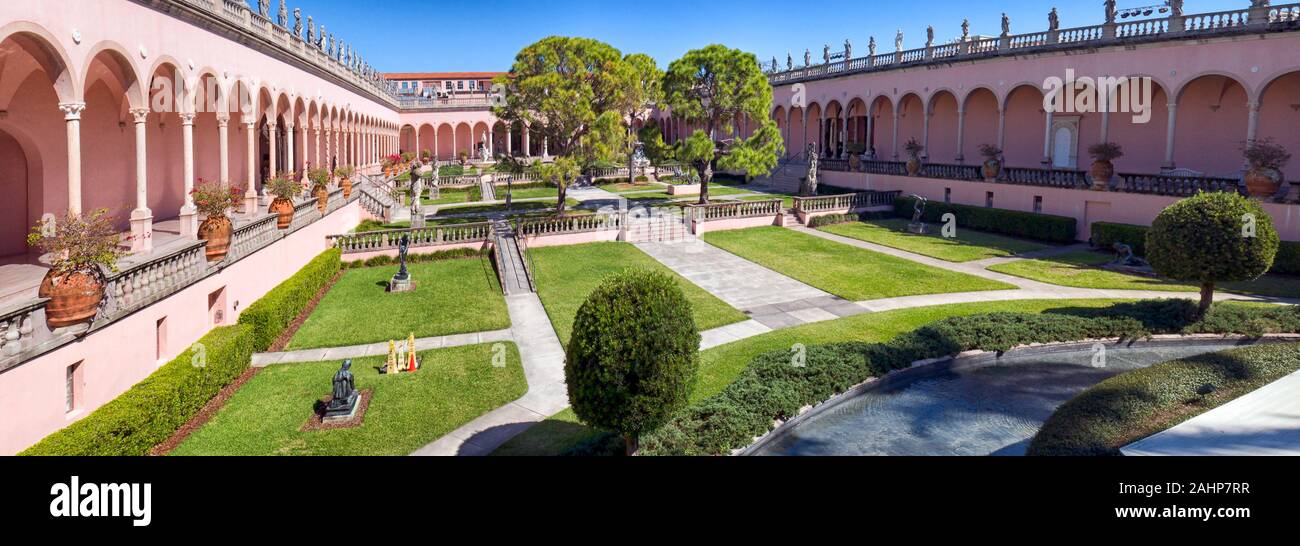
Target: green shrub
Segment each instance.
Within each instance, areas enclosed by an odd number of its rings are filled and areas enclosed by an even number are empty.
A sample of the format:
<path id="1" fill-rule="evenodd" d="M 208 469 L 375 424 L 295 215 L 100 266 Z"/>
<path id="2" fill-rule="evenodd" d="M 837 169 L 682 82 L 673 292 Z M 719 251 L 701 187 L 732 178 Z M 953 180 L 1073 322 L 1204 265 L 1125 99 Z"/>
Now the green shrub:
<path id="1" fill-rule="evenodd" d="M 1093 222 L 1091 229 L 1091 243 L 1095 248 L 1111 250 L 1115 243 L 1123 243 L 1129 245 L 1137 256 L 1145 256 L 1146 252 L 1145 240 L 1149 227 L 1127 224 L 1101 222 Z"/>
<path id="2" fill-rule="evenodd" d="M 1074 218 L 999 209 L 976 207 L 930 201 L 927 205 L 923 220 L 932 223 L 942 222 L 941 217 L 949 212 L 955 214 L 960 227 L 982 231 L 1063 244 L 1074 243 L 1077 230 L 1077 222 Z M 911 218 L 914 214 L 915 198 L 900 196 L 894 201 L 895 216 L 906 218 Z"/>
<path id="3" fill-rule="evenodd" d="M 337 249 L 330 249 L 315 258 L 297 273 L 270 291 L 262 298 L 247 307 L 242 313 L 238 322 L 251 328 L 254 341 L 253 346 L 256 351 L 266 351 L 284 331 L 341 269 L 341 252 Z"/>
<path id="4" fill-rule="evenodd" d="M 1202 286 L 1201 311 L 1209 310 L 1215 285 L 1221 282 L 1255 280 L 1271 269 L 1279 247 L 1279 238 L 1271 218 L 1255 200 L 1233 193 L 1215 192 L 1199 194 L 1175 203 L 1160 213 L 1154 221 L 1146 240 L 1146 257 L 1159 275 L 1173 280 L 1198 283 Z M 1244 217 L 1254 215 L 1255 223 L 1253 236 L 1246 237 Z"/>
<path id="5" fill-rule="evenodd" d="M 648 176 L 643 175 L 639 175 L 634 178 L 635 183 L 636 182 L 641 183 L 648 182 L 649 180 Z"/>
<path id="6" fill-rule="evenodd" d="M 419 263 L 482 257 L 488 253 L 484 250 L 473 248 L 457 248 L 453 249 L 417 253 L 413 252 L 408 254 L 407 263 Z M 372 267 L 390 266 L 399 262 L 398 259 L 385 255 L 381 255 L 364 260 L 358 260 L 344 263 L 344 266 L 349 269 Z"/>
<path id="7" fill-rule="evenodd" d="M 1046 421 L 1030 444 L 1027 454 L 1045 456 L 1093 456 L 1120 455 L 1120 447 L 1166 429 L 1290 374 L 1300 368 L 1300 344 L 1261 345 L 1166 362 L 1113 377 L 1091 387 L 1063 405 Z"/>
<path id="8" fill-rule="evenodd" d="M 247 369 L 254 351 L 252 329 L 244 324 L 213 329 L 189 349 L 119 396 L 83 418 L 44 439 L 20 454 L 42 456 L 144 456 L 155 446 L 167 440 L 182 426 L 194 417 L 209 401 Z"/>
<path id="9" fill-rule="evenodd" d="M 1170 333 L 1203 333 L 1300 332 L 1300 310 L 1294 307 L 1217 306 L 1200 322 L 1194 322 L 1195 305 L 1181 300 L 1153 300 L 1115 305 L 1109 308 L 1050 314 L 999 313 L 946 319 L 920 328 L 883 344 L 847 343 L 808 347 L 802 366 L 795 366 L 790 353 L 782 350 L 758 356 L 726 389 L 675 414 L 665 425 L 644 437 L 643 453 L 655 455 L 723 455 L 748 445 L 754 438 L 770 431 L 774 420 L 794 417 L 800 408 L 822 402 L 870 378 L 904 368 L 918 360 L 949 356 L 975 349 L 1002 351 L 1028 344 L 1111 338 L 1131 339 Z"/>
<path id="10" fill-rule="evenodd" d="M 1092 231 L 1092 243 L 1094 247 L 1110 249 L 1115 242 L 1123 242 L 1131 246 L 1136 254 L 1140 256 L 1146 256 L 1145 242 L 1146 234 L 1151 228 L 1144 226 L 1098 222 L 1093 224 Z M 1270 274 L 1300 275 L 1300 242 L 1281 241 Z"/>
<path id="11" fill-rule="evenodd" d="M 465 174 L 465 168 L 460 165 L 445 165 L 438 168 L 438 175 L 441 177 L 447 177 L 460 176 Z"/>
<path id="12" fill-rule="evenodd" d="M 689 302 L 673 278 L 660 272 L 645 270 L 628 270 L 605 279 L 591 294 L 577 312 L 566 356 L 565 375 L 569 398 L 574 411 L 582 421 L 598 428 L 619 433 L 627 440 L 628 452 L 635 452 L 638 437 L 660 426 L 674 413 L 686 405 L 697 378 L 699 345 L 701 340 Z"/>
<path id="13" fill-rule="evenodd" d="M 807 227 L 812 228 L 817 228 L 832 225 L 855 222 L 861 221 L 861 214 L 847 213 L 845 214 L 830 214 L 811 218 L 808 222 Z"/>

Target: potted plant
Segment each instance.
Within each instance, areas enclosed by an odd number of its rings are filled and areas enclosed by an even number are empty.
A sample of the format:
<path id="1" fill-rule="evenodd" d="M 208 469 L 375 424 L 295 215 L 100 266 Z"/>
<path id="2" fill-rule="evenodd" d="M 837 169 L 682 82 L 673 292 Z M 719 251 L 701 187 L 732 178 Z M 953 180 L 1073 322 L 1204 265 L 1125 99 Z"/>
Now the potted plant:
<path id="1" fill-rule="evenodd" d="M 198 228 L 198 238 L 207 241 L 206 256 L 209 262 L 222 261 L 226 256 L 230 247 L 233 225 L 227 214 L 240 200 L 243 192 L 238 188 L 230 187 L 217 181 L 200 181 L 190 193 L 198 212 L 204 215 L 204 219 Z"/>
<path id="2" fill-rule="evenodd" d="M 985 180 L 990 182 L 996 181 L 1000 174 L 1002 165 L 1001 158 L 1003 151 L 997 147 L 989 144 L 982 144 L 979 148 L 981 156 L 985 158 L 982 169 Z"/>
<path id="3" fill-rule="evenodd" d="M 267 191 L 275 196 L 268 208 L 268 212 L 278 214 L 277 228 L 282 230 L 290 228 L 295 212 L 293 199 L 299 192 L 299 185 L 292 175 L 283 175 L 268 179 L 265 183 Z"/>
<path id="4" fill-rule="evenodd" d="M 116 231 L 106 209 L 99 209 L 87 215 L 69 213 L 56 221 L 36 225 L 27 239 L 29 245 L 39 248 L 48 257 L 50 267 L 40 285 L 37 295 L 50 300 L 46 307 L 46 323 L 51 329 L 63 328 L 92 321 L 104 296 L 105 280 L 101 266 L 115 272 L 117 261 L 128 254 L 121 246 L 121 238 Z"/>
<path id="5" fill-rule="evenodd" d="M 1243 151 L 1243 156 L 1251 167 L 1245 174 L 1245 182 L 1250 195 L 1258 197 L 1268 197 L 1276 194 L 1283 182 L 1282 170 L 1292 157 L 1281 145 L 1275 144 L 1271 138 L 1264 138 L 1249 144 Z"/>
<path id="6" fill-rule="evenodd" d="M 349 199 L 352 192 L 353 186 L 352 176 L 355 172 L 355 168 L 349 164 L 336 169 L 335 174 L 338 178 L 343 191 L 344 199 Z"/>
<path id="7" fill-rule="evenodd" d="M 910 138 L 904 145 L 904 149 L 908 156 L 908 160 L 906 165 L 908 176 L 917 176 L 921 169 L 921 165 L 920 154 L 926 149 L 914 138 Z"/>
<path id="8" fill-rule="evenodd" d="M 459 163 L 463 166 L 467 164 L 469 159 L 469 155 L 468 152 L 461 150 L 463 151 L 458 152 L 457 157 Z"/>
<path id="9" fill-rule="evenodd" d="M 428 149 L 423 149 L 420 153 L 420 158 L 422 162 L 428 163 L 432 157 L 432 152 Z"/>
<path id="10" fill-rule="evenodd" d="M 1125 155 L 1121 146 L 1112 142 L 1102 142 L 1090 146 L 1088 150 L 1094 161 L 1090 169 L 1090 174 L 1093 183 L 1092 190 L 1105 191 L 1109 188 L 1109 184 L 1115 174 L 1115 169 L 1112 161 Z"/>

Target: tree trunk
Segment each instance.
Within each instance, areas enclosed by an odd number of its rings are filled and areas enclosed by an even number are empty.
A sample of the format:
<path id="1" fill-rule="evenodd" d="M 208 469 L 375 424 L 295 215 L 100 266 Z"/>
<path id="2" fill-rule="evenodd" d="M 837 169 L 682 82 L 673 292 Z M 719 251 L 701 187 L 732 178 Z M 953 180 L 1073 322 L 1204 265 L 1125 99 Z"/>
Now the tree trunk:
<path id="1" fill-rule="evenodd" d="M 558 190 L 557 216 L 562 216 L 565 214 L 566 210 L 565 211 L 567 196 L 567 186 L 561 186 L 558 186 Z"/>
<path id="2" fill-rule="evenodd" d="M 1215 286 L 1214 283 L 1203 283 L 1201 289 L 1201 296 L 1199 308 L 1199 315 L 1204 316 L 1209 310 L 1213 303 Z"/>
<path id="3" fill-rule="evenodd" d="M 633 186 L 636 182 L 635 178 L 636 176 L 634 170 L 636 144 L 635 134 L 633 130 L 633 125 L 629 125 L 628 134 L 628 140 L 631 150 L 629 153 L 628 162 L 629 173 L 628 184 Z"/>
<path id="4" fill-rule="evenodd" d="M 625 455 L 630 457 L 635 456 L 639 448 L 639 439 L 633 435 L 624 435 L 625 445 Z"/>
<path id="5" fill-rule="evenodd" d="M 696 169 L 699 171 L 701 188 L 700 193 L 700 199 L 699 204 L 704 205 L 709 204 L 709 187 L 713 173 L 712 170 L 711 163 L 704 163 L 703 167 Z"/>

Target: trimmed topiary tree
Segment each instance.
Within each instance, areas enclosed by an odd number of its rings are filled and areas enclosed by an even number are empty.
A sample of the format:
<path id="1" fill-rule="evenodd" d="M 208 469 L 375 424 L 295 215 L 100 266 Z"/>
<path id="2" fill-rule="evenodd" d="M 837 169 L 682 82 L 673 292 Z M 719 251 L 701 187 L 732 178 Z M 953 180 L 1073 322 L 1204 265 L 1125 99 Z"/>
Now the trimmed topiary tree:
<path id="1" fill-rule="evenodd" d="M 636 452 L 640 436 L 659 427 L 687 403 L 697 379 L 698 361 L 697 354 L 701 338 L 694 320 L 691 305 L 673 278 L 663 273 L 646 270 L 629 270 L 606 278 L 578 310 L 566 356 L 565 371 L 569 400 L 576 414 L 584 423 L 621 434 L 625 440 L 629 456 Z"/>
<path id="2" fill-rule="evenodd" d="M 1279 247 L 1279 238 L 1271 218 L 1257 202 L 1232 192 L 1200 193 L 1166 208 L 1155 220 L 1146 238 L 1146 256 L 1157 273 L 1174 280 L 1198 282 L 1201 286 L 1200 312 L 1204 314 L 1212 306 L 1215 283 L 1256 280 L 1271 268 Z"/>

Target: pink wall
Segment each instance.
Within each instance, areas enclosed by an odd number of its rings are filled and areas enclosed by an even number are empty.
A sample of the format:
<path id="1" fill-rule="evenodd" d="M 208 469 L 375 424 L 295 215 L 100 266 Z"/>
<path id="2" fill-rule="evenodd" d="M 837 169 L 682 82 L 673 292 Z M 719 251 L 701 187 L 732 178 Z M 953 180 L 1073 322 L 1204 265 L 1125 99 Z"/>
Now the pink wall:
<path id="1" fill-rule="evenodd" d="M 25 212 L 28 195 L 28 173 L 26 156 L 17 140 L 0 131 L 0 195 L 4 195 L 5 199 L 0 199 L 0 256 L 6 256 L 27 253 L 28 249 L 23 240 L 30 228 L 27 224 L 28 219 Z"/>
<path id="2" fill-rule="evenodd" d="M 902 191 L 904 195 L 916 194 L 937 202 L 943 202 L 945 188 L 951 188 L 952 203 L 984 207 L 986 192 L 994 192 L 993 204 L 994 208 L 1032 212 L 1035 196 L 1043 196 L 1042 213 L 1072 217 L 1079 221 L 1078 239 L 1082 241 L 1090 238 L 1092 222 L 1103 221 L 1149 226 L 1158 214 L 1179 199 L 1173 197 L 1139 194 L 1066 189 L 1008 184 L 942 180 L 928 178 L 824 171 L 821 175 L 825 184 L 861 190 Z M 1300 206 L 1264 203 L 1263 207 L 1271 215 L 1281 238 L 1288 241 L 1300 241 Z"/>
<path id="3" fill-rule="evenodd" d="M 325 235 L 344 232 L 359 223 L 360 205 L 354 201 L 323 219 L 164 300 L 158 302 L 82 339 L 0 374 L 0 414 L 23 417 L 0 420 L 0 454 L 13 454 L 86 415 L 123 392 L 184 351 L 212 328 L 208 306 L 210 294 L 225 289 L 227 324 L 235 324 L 240 312 L 326 249 Z M 67 367 L 78 362 L 83 364 L 84 382 L 83 407 L 71 413 L 65 412 L 64 375 Z M 155 342 L 159 319 L 165 319 L 166 336 L 161 355 L 157 354 Z"/>

